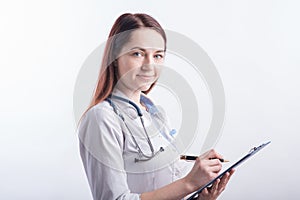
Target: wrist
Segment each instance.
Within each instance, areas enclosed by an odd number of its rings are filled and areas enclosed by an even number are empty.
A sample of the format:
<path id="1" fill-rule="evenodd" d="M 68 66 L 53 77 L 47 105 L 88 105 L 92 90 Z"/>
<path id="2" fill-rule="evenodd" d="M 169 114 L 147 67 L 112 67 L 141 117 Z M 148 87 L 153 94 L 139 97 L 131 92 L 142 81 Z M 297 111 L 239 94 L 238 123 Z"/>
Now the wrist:
<path id="1" fill-rule="evenodd" d="M 183 177 L 185 178 L 182 178 L 182 180 L 184 187 L 188 194 L 193 192 L 197 189 L 194 184 L 190 181 L 189 181 L 187 177 Z"/>

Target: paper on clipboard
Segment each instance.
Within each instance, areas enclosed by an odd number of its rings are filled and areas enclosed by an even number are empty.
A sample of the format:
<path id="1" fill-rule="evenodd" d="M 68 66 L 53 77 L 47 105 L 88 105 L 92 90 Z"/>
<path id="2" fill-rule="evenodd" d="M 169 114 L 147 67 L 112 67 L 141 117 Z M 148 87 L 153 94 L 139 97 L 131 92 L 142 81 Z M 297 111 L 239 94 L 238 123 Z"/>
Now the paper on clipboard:
<path id="1" fill-rule="evenodd" d="M 252 148 L 249 152 L 248 154 L 247 154 L 243 157 L 228 168 L 220 174 L 215 178 L 203 186 L 192 194 L 187 200 L 191 200 L 195 198 L 194 197 L 200 193 L 207 187 L 214 183 L 217 179 L 221 178 L 225 173 L 230 171 L 230 170 L 235 168 L 244 162 L 249 158 L 251 157 L 266 146 L 272 142 L 270 141 L 268 142 L 263 144 L 257 147 Z"/>

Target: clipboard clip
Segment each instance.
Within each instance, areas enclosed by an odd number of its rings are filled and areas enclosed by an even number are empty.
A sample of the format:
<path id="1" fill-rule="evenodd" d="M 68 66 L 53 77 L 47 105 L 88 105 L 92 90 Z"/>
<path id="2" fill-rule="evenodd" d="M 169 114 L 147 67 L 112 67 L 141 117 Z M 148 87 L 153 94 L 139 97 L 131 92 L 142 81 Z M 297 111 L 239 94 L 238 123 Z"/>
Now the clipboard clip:
<path id="1" fill-rule="evenodd" d="M 265 143 L 264 143 L 257 147 L 254 147 L 250 149 L 249 154 L 253 154 L 257 152 L 258 151 L 263 148 L 270 143 L 272 142 L 270 141 Z"/>

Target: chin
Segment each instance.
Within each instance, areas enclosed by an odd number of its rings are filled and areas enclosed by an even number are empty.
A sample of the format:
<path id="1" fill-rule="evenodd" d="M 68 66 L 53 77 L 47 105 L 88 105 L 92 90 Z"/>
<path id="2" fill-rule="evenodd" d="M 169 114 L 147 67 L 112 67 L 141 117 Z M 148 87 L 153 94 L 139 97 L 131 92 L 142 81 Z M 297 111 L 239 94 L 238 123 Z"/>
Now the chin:
<path id="1" fill-rule="evenodd" d="M 147 85 L 143 85 L 139 87 L 138 86 L 138 90 L 142 91 L 146 91 L 150 88 L 152 84 L 148 85 L 147 83 Z"/>

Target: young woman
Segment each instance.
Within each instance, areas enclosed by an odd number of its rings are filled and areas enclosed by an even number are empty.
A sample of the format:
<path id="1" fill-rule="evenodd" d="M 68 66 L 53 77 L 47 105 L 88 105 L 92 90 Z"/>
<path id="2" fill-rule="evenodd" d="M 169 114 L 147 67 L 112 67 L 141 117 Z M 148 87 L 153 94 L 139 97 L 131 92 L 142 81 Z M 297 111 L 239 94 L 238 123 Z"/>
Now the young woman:
<path id="1" fill-rule="evenodd" d="M 174 158 L 175 147 L 171 147 L 173 138 L 168 128 L 165 114 L 153 104 L 147 95 L 154 86 L 160 74 L 160 70 L 163 63 L 166 50 L 166 34 L 158 22 L 150 16 L 145 14 L 131 14 L 127 13 L 120 16 L 116 21 L 111 29 L 104 53 L 97 86 L 90 106 L 84 114 L 79 125 L 80 152 L 94 200 L 101 200 L 118 199 L 167 200 L 182 199 L 217 176 L 221 169 L 220 156 L 217 152 L 211 150 L 198 157 L 190 171 L 184 174 L 184 165 Z M 215 182 L 211 188 L 204 190 L 197 199 L 211 200 L 216 199 L 224 189 L 233 171 Z"/>

